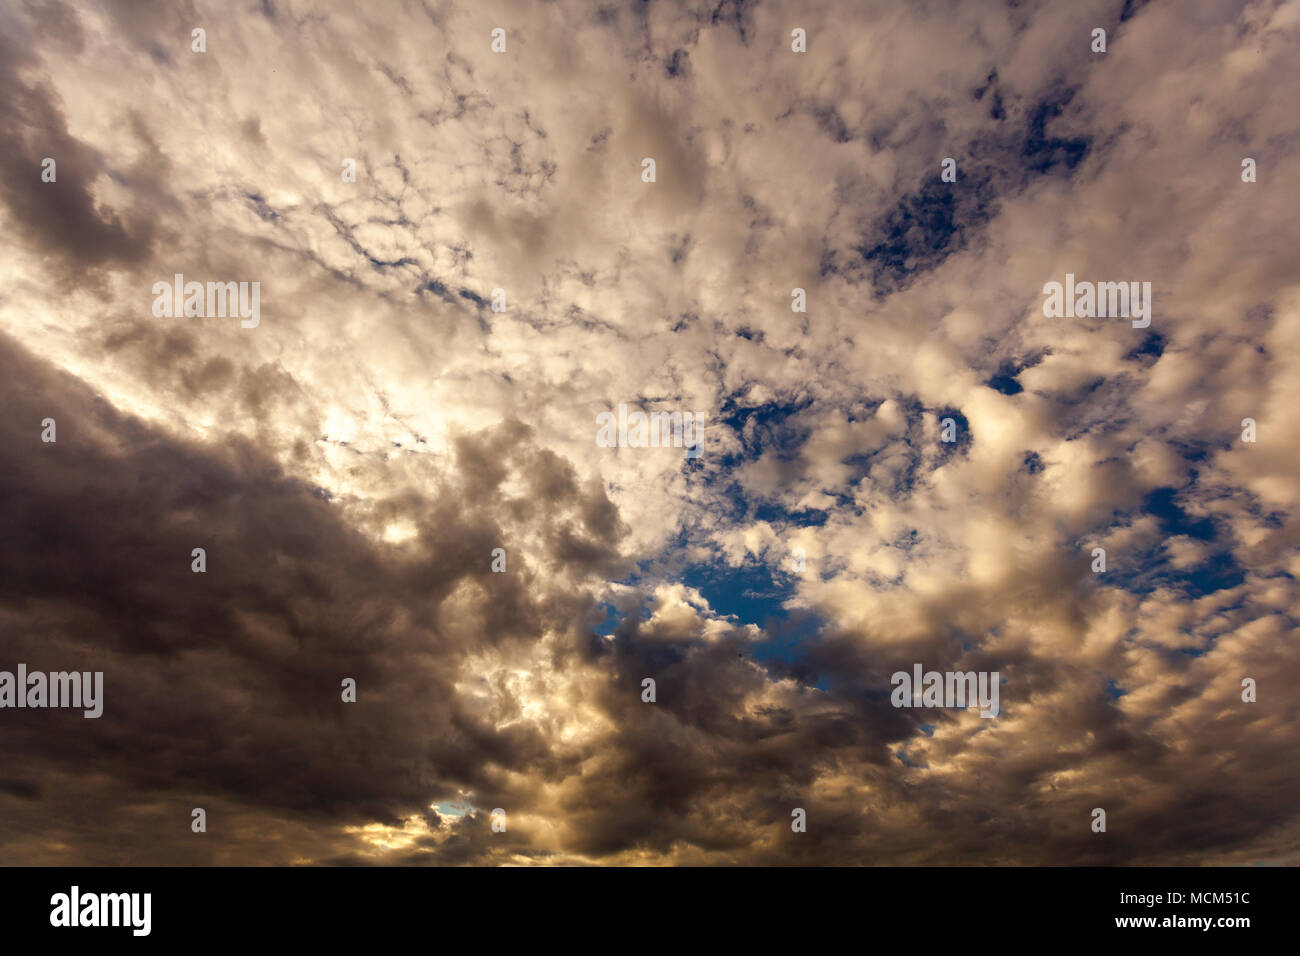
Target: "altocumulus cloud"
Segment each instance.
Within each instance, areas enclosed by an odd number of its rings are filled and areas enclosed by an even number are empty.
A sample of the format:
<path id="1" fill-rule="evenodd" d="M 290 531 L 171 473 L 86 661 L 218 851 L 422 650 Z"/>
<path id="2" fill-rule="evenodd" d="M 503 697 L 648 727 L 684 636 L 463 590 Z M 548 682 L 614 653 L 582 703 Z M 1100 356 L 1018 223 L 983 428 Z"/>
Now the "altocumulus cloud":
<path id="1" fill-rule="evenodd" d="M 1296 618 L 1300 285 L 1294 275 L 1299 3 L 829 4 L 270 4 L 233 11 L 219 4 L 42 1 L 0 10 L 0 242 L 0 618 L 7 666 L 104 671 L 104 717 L 5 709 L 0 838 L 7 861 L 27 863 L 1216 863 L 1295 860 Z M 1044 317 L 1042 288 L 1065 277 L 1152 282 L 1153 322 Z M 892 706 L 890 674 L 925 669 L 1000 672 L 1000 714 Z M 597 445 L 595 416 L 620 406 L 705 413 L 705 452 Z M 261 319 L 153 316 L 151 286 L 179 274 L 199 282 L 260 282 Z M 199 805 L 210 821 L 201 838 L 187 824 Z M 1088 827 L 1097 806 L 1108 810 L 1107 834 Z"/>

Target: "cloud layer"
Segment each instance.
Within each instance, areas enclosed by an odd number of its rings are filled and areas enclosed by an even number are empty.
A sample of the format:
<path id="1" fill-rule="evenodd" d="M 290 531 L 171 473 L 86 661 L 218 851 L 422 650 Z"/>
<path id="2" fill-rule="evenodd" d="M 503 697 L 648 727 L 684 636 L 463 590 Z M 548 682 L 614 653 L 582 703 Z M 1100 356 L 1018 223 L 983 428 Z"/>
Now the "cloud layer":
<path id="1" fill-rule="evenodd" d="M 1113 864 L 1295 862 L 1297 850 L 1297 633 L 1300 281 L 1295 274 L 1300 2 L 781 5 L 384 2 L 364 5 L 29 1 L 0 9 L 0 428 L 0 668 L 104 670 L 105 712 L 1 710 L 0 860 L 11 863 Z M 1001 715 L 893 707 L 890 674 L 913 667 L 1000 673 Z M 704 453 L 598 445 L 595 416 L 618 407 L 706 414 Z M 1042 288 L 1065 277 L 1153 284 L 1153 320 L 1044 317 Z M 152 287 L 185 280 L 261 283 L 261 319 L 154 316 Z M 208 832 L 190 832 L 191 808 L 207 810 Z"/>

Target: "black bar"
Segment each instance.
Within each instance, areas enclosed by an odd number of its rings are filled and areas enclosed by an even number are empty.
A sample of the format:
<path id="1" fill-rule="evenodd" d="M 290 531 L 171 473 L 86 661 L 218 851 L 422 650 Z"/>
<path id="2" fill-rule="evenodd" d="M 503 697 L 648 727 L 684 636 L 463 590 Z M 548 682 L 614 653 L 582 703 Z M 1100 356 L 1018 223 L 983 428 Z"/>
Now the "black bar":
<path id="1" fill-rule="evenodd" d="M 592 947 L 657 940 L 668 946 L 712 940 L 729 946 L 748 938 L 761 945 L 822 943 L 846 936 L 874 945 L 886 941 L 980 946 L 1042 940 L 1100 939 L 1148 944 L 1202 939 L 1227 947 L 1286 931 L 1297 871 L 1283 868 L 1044 868 L 591 869 L 365 868 L 11 868 L 0 870 L 0 912 L 6 940 L 31 939 L 96 944 L 113 940 L 129 945 L 269 941 L 324 944 L 428 934 L 430 946 L 448 945 L 464 931 L 495 947 L 512 939 L 532 947 L 588 936 Z M 150 893 L 150 933 L 135 937 L 132 927 L 52 927 L 52 898 L 76 885 L 83 903 L 87 894 Z M 1117 925 L 1117 919 L 1155 919 L 1153 926 Z M 1210 918 L 1209 929 L 1175 921 Z M 1217 921 L 1243 918 L 1249 925 L 1222 925 Z"/>

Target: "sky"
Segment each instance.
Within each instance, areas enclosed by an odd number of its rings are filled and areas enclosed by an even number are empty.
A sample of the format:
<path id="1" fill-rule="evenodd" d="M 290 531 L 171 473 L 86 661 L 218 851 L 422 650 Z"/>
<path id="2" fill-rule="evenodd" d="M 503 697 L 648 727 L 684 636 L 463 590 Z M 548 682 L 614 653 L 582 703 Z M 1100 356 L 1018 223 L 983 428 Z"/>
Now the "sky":
<path id="1" fill-rule="evenodd" d="M 0 670 L 103 672 L 103 716 L 63 708 L 0 708 L 0 863 L 48 865 L 1285 865 L 1300 862 L 1298 511 L 1300 4 L 1297 0 L 974 2 L 251 2 L 3 0 L 0 30 Z M 895 706 L 892 674 L 925 671 L 995 674 L 1001 709 Z M 1068 281 L 1149 283 L 1149 321 L 1049 312 L 1047 286 Z M 600 417 L 620 408 L 701 415 L 702 441 L 692 449 L 600 440 Z M 258 307 L 247 314 L 159 308 L 178 274 L 185 282 L 256 283 Z"/>

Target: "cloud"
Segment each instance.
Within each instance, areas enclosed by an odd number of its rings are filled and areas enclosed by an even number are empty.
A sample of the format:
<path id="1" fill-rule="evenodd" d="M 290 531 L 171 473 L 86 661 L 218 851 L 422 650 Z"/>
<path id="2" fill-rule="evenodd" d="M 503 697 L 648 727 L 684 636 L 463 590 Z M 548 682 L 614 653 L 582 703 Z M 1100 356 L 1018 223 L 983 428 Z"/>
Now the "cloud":
<path id="1" fill-rule="evenodd" d="M 0 454 L 0 609 L 12 664 L 106 671 L 105 718 L 89 722 L 54 711 L 4 711 L 18 772 L 0 783 L 0 841 L 31 863 L 1232 863 L 1294 856 L 1294 640 L 1299 299 L 1293 264 L 1297 4 L 1220 2 L 1187 15 L 1158 5 L 771 5 L 391 4 L 381 10 L 280 2 L 235 18 L 207 5 L 29 2 L 3 12 L 0 127 L 8 142 L 0 191 L 0 388 L 7 412 Z M 889 675 L 919 662 L 927 669 L 999 671 L 1001 715 L 892 707 Z M 1112 318 L 1046 319 L 1041 288 L 1065 278 L 1153 283 L 1151 328 Z M 153 317 L 151 288 L 174 278 L 261 283 L 262 321 Z M 705 452 L 597 445 L 596 415 L 619 407 L 704 413 Z M 187 830 L 193 806 L 210 811 L 204 839 Z M 1108 809 L 1108 833 L 1088 829 L 1094 806 Z M 808 53 L 789 50 L 793 26 L 807 30 Z M 58 160 L 57 183 L 40 181 L 43 157 Z M 1241 182 L 1242 158 L 1258 161 L 1258 183 Z M 358 681 L 356 704 L 339 700 L 343 677 Z M 808 833 L 790 831 L 793 808 L 807 809 Z M 192 548 L 206 548 L 208 571 L 190 572 Z M 57 443 L 39 440 L 44 418 L 57 419 Z M 94 799 L 93 826 L 73 805 Z"/>

